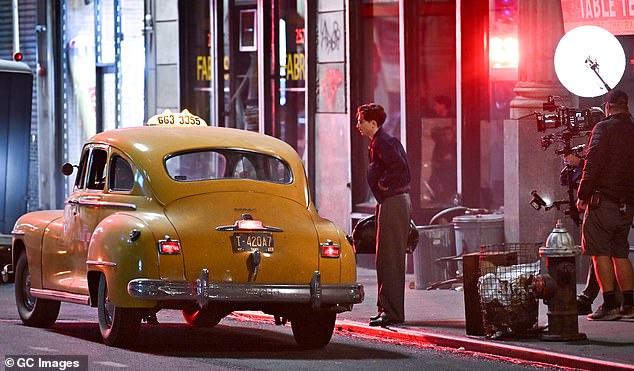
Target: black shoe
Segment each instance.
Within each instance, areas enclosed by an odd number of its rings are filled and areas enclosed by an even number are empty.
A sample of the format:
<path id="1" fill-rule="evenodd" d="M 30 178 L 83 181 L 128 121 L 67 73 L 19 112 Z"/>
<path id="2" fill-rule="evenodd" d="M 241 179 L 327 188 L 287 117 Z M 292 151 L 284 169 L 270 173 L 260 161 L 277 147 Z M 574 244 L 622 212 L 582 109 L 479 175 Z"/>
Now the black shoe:
<path id="1" fill-rule="evenodd" d="M 370 326 L 374 327 L 378 326 L 385 327 L 393 323 L 388 317 L 386 313 L 385 314 L 384 312 L 379 314 L 378 318 L 370 320 L 369 325 Z"/>
<path id="2" fill-rule="evenodd" d="M 372 321 L 375 321 L 379 319 L 384 312 L 383 311 L 379 311 L 376 316 L 370 317 L 371 322 Z"/>
<path id="3" fill-rule="evenodd" d="M 576 302 L 578 315 L 586 315 L 592 313 L 592 303 L 589 298 L 586 297 L 582 295 L 578 295 L 576 299 Z"/>

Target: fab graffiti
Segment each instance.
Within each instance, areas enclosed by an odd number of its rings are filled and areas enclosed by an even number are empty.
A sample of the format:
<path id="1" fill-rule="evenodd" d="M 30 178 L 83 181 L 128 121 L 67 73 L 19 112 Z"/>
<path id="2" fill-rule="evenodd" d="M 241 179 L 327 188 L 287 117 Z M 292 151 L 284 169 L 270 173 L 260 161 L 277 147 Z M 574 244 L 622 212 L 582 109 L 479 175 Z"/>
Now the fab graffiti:
<path id="1" fill-rule="evenodd" d="M 196 56 L 196 80 L 201 81 L 211 81 L 211 56 L 202 56 Z"/>
<path id="2" fill-rule="evenodd" d="M 282 66 L 286 71 L 286 80 L 305 80 L 304 73 L 305 69 L 304 64 L 304 53 L 288 53 L 286 57 L 286 65 Z"/>

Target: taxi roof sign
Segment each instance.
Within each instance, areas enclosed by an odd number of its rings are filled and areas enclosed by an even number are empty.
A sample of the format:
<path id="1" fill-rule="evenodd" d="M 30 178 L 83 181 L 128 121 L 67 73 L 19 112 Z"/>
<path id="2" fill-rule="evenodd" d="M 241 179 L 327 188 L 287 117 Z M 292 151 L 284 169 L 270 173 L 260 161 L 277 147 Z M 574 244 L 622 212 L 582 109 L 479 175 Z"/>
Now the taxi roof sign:
<path id="1" fill-rule="evenodd" d="M 208 126 L 207 122 L 198 116 L 191 114 L 186 108 L 181 112 L 175 112 L 175 113 L 168 109 L 167 109 L 161 113 L 153 116 L 146 122 L 146 126 Z"/>

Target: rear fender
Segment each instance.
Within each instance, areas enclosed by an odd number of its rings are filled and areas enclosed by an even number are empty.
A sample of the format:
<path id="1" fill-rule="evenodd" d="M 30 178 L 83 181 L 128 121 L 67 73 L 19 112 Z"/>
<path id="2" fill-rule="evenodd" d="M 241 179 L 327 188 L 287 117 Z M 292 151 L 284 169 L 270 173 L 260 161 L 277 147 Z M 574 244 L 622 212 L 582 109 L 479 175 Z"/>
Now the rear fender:
<path id="1" fill-rule="evenodd" d="M 332 258 L 322 257 L 319 251 L 319 269 L 321 273 L 321 279 L 322 283 L 330 284 L 335 283 L 352 283 L 356 282 L 356 258 L 352 246 L 347 239 L 344 231 L 332 222 L 326 219 L 318 218 L 315 222 L 319 238 L 320 245 L 328 240 L 339 245 L 340 249 L 340 254 L 339 258 Z M 321 245 L 316 248 L 321 249 Z"/>
<path id="2" fill-rule="evenodd" d="M 127 293 L 127 285 L 130 280 L 140 278 L 148 278 L 155 279 L 160 278 L 157 240 L 148 224 L 143 221 L 147 219 L 124 213 L 115 213 L 102 220 L 96 228 L 91 238 L 87 260 L 88 280 L 98 279 L 98 271 L 106 276 L 109 298 L 114 305 L 120 307 L 153 307 L 156 302 L 133 299 Z M 91 297 L 96 297 L 95 289 L 97 285 L 90 284 Z M 167 232 L 173 232 L 169 223 L 165 223 L 168 227 Z M 138 237 L 133 238 L 133 231 L 137 231 Z M 181 265 L 181 278 L 182 276 L 182 263 Z"/>

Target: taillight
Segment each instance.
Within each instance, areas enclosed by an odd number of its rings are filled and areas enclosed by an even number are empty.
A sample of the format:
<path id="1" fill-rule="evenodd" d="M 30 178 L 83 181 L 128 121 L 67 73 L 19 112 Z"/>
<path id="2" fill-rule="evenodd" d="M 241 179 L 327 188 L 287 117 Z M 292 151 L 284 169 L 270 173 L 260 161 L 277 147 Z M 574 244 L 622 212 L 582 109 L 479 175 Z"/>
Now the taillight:
<path id="1" fill-rule="evenodd" d="M 254 220 L 251 214 L 246 214 L 246 213 L 242 215 L 242 219 L 235 222 L 235 224 L 231 225 L 217 226 L 219 227 L 214 228 L 219 231 L 230 231 L 249 230 L 256 231 L 279 232 L 284 232 L 281 228 L 271 226 L 267 226 L 260 220 Z"/>
<path id="2" fill-rule="evenodd" d="M 179 241 L 177 240 L 171 240 L 167 235 L 165 240 L 160 240 L 158 243 L 159 253 L 164 254 L 179 254 L 181 251 L 181 246 Z"/>
<path id="3" fill-rule="evenodd" d="M 321 256 L 327 258 L 338 258 L 340 255 L 340 248 L 339 244 L 334 243 L 330 240 L 326 240 L 328 241 L 325 243 L 321 243 L 320 246 L 321 252 Z"/>
<path id="4" fill-rule="evenodd" d="M 263 225 L 262 221 L 258 220 L 247 219 L 245 220 L 241 220 L 237 221 L 236 225 L 238 229 L 251 230 L 261 230 L 263 229 Z"/>

